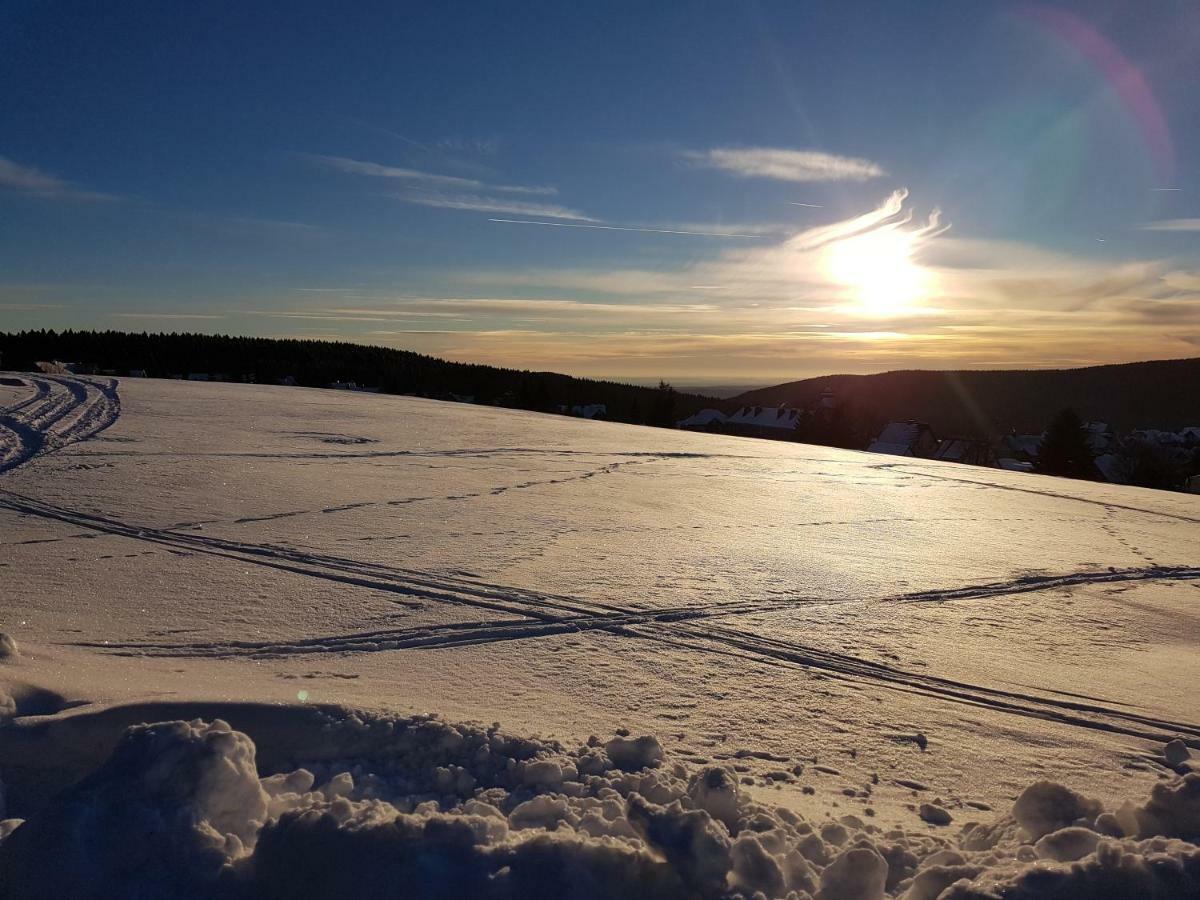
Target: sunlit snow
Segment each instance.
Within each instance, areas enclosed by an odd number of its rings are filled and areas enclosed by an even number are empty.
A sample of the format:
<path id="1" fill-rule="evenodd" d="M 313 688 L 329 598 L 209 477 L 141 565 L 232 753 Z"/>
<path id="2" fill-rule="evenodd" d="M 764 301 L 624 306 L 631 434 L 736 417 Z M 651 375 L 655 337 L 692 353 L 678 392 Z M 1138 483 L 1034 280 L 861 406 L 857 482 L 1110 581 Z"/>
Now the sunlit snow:
<path id="1" fill-rule="evenodd" d="M 424 866 L 433 855 L 501 897 L 544 888 L 546 865 L 579 875 L 553 889 L 581 896 L 628 896 L 631 883 L 665 894 L 860 897 L 985 897 L 985 881 L 1032 892 L 1028 865 L 1124 866 L 1139 889 L 1159 876 L 1137 862 L 1156 852 L 1200 886 L 1200 810 L 1200 703 L 1200 498 L 779 442 L 703 435 L 409 398 L 280 387 L 21 375 L 26 387 L 0 386 L 0 631 L 0 774 L 8 807 L 0 863 L 26 880 L 81 849 L 59 845 L 85 809 L 100 822 L 131 796 L 144 818 L 161 823 L 166 869 L 278 895 L 306 871 L 294 861 L 312 852 L 347 866 L 385 846 L 397 867 L 311 891 L 363 890 Z M 176 759 L 191 778 L 171 800 L 147 779 Z M 452 852 L 430 835 L 443 826 L 467 841 Z M 129 724 L 198 720 L 132 732 L 109 759 Z M 99 768 L 100 773 L 54 802 L 50 796 Z"/>

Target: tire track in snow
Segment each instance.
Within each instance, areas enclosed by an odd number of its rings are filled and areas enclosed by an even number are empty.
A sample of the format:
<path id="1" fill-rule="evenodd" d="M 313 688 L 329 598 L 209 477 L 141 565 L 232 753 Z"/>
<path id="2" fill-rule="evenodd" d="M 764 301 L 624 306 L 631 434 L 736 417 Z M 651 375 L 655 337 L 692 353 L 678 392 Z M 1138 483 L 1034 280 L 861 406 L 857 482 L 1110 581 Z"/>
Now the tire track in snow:
<path id="1" fill-rule="evenodd" d="M 29 383 L 34 390 L 31 396 L 0 412 L 0 474 L 14 469 L 37 457 L 91 437 L 112 425 L 120 414 L 120 402 L 115 379 L 100 381 L 78 377 L 20 373 L 15 376 Z"/>

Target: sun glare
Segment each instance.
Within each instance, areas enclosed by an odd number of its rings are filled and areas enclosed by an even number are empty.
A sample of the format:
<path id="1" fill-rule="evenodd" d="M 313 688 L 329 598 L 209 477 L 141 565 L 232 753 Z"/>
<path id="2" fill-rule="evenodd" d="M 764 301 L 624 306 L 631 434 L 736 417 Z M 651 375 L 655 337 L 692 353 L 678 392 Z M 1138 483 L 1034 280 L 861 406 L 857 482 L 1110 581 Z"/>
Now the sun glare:
<path id="1" fill-rule="evenodd" d="M 860 310 L 867 314 L 881 316 L 900 313 L 919 303 L 928 294 L 930 275 L 913 260 L 914 240 L 912 235 L 893 229 L 881 229 L 833 243 L 826 251 L 826 266 L 829 276 L 838 283 L 852 290 Z"/>

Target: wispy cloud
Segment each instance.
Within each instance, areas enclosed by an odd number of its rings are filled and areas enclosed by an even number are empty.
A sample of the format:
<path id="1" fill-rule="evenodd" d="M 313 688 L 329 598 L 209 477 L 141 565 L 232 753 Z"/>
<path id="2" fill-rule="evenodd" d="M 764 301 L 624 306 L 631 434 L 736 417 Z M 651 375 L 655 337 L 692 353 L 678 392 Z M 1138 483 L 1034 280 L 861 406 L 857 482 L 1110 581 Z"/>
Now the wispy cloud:
<path id="1" fill-rule="evenodd" d="M 677 228 L 624 226 L 614 225 L 553 222 L 520 219 L 488 218 L 490 222 L 505 224 L 527 225 L 572 228 L 581 228 L 613 231 L 730 238 L 759 238 L 770 232 L 760 231 L 702 230 L 704 226 L 688 225 Z"/>
<path id="2" fill-rule="evenodd" d="M 1139 226 L 1140 230 L 1171 232 L 1185 232 L 1200 231 L 1200 218 L 1183 218 L 1179 219 L 1163 220 L 1147 222 Z"/>
<path id="3" fill-rule="evenodd" d="M 0 156 L 0 188 L 18 191 L 23 193 L 50 198 L 97 201 L 106 201 L 120 199 L 115 195 L 107 194 L 79 189 L 64 180 L 33 167 L 19 164 L 9 158 Z"/>
<path id="4" fill-rule="evenodd" d="M 684 151 L 683 157 L 697 165 L 727 171 L 743 177 L 766 178 L 794 182 L 864 181 L 887 174 L 877 163 L 865 159 L 839 156 L 818 151 L 760 147 L 756 148 L 716 148 L 704 151 Z"/>
<path id="5" fill-rule="evenodd" d="M 432 188 L 460 190 L 482 190 L 505 193 L 549 196 L 557 194 L 557 188 L 550 186 L 534 186 L 503 184 L 491 184 L 477 179 L 433 173 L 415 169 L 394 166 L 342 157 L 312 154 L 303 154 L 307 158 L 325 167 L 346 173 L 370 177 L 402 180 L 421 184 Z"/>
<path id="6" fill-rule="evenodd" d="M 227 318 L 222 314 L 178 313 L 167 312 L 118 312 L 109 314 L 110 318 L 137 320 L 215 320 Z"/>
<path id="7" fill-rule="evenodd" d="M 595 222 L 599 221 L 578 211 L 559 205 L 531 202 L 474 194 L 432 192 L 414 192 L 398 195 L 398 199 L 408 203 L 430 207 L 483 212 L 521 216 L 543 217 L 583 222 Z"/>

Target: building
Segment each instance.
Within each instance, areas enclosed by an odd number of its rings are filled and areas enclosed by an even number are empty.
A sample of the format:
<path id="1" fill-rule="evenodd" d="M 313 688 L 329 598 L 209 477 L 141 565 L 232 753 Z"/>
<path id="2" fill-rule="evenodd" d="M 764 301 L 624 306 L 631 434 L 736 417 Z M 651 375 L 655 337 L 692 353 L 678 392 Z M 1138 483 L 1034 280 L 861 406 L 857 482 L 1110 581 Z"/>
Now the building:
<path id="1" fill-rule="evenodd" d="M 677 427 L 684 430 L 703 431 L 718 431 L 727 421 L 727 416 L 719 410 L 708 408 L 699 411 L 688 417 L 677 422 Z"/>
<path id="2" fill-rule="evenodd" d="M 607 417 L 607 409 L 606 404 L 600 403 L 595 404 L 579 405 L 575 405 L 571 407 L 570 415 L 590 419 L 603 419 Z"/>
<path id="3" fill-rule="evenodd" d="M 1005 435 L 1001 441 L 1000 455 L 1002 459 L 1010 459 L 1016 462 L 1032 464 L 1037 460 L 1044 434 L 1014 434 Z"/>
<path id="4" fill-rule="evenodd" d="M 745 406 L 726 419 L 723 430 L 727 433 L 743 436 L 777 439 L 791 439 L 795 437 L 795 433 L 801 410 L 781 406 L 777 407 Z"/>
<path id="5" fill-rule="evenodd" d="M 941 440 L 935 452 L 934 458 L 939 460 L 986 467 L 998 467 L 999 463 L 990 442 L 986 440 L 954 437 Z"/>
<path id="6" fill-rule="evenodd" d="M 886 426 L 880 434 L 867 448 L 868 452 L 923 458 L 933 458 L 938 451 L 939 441 L 928 424 L 912 421 L 902 423 L 894 422 Z"/>
<path id="7" fill-rule="evenodd" d="M 1113 435 L 1107 423 L 1096 421 L 1089 421 L 1084 423 L 1084 428 L 1088 445 L 1094 455 L 1106 454 L 1113 445 Z"/>

